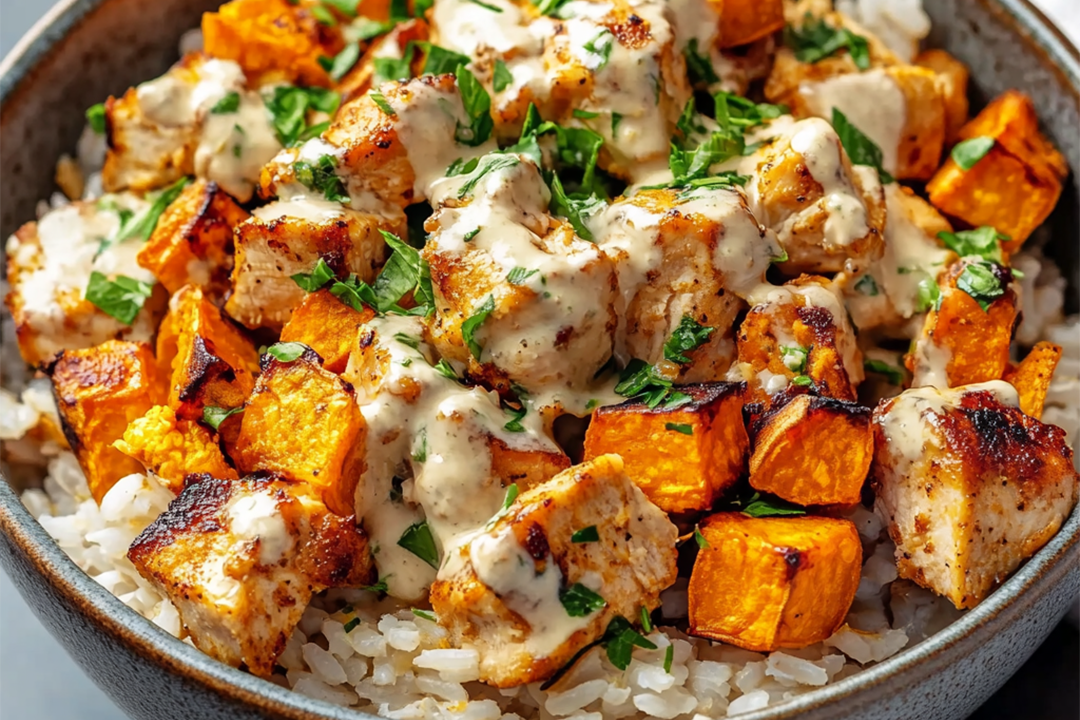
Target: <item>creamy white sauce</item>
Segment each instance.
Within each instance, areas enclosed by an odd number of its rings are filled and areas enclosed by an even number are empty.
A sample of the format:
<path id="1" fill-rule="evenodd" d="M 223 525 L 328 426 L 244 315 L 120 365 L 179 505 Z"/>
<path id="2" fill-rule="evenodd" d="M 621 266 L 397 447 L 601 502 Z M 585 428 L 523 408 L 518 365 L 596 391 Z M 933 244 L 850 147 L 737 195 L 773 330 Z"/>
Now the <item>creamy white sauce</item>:
<path id="1" fill-rule="evenodd" d="M 897 155 L 906 119 L 906 100 L 895 79 L 889 75 L 885 69 L 874 69 L 866 71 L 839 75 L 821 81 L 799 85 L 799 92 L 813 115 L 831 120 L 833 108 L 839 109 L 855 127 L 877 144 L 882 152 L 884 170 L 894 174 L 898 168 Z"/>
<path id="2" fill-rule="evenodd" d="M 225 514 L 228 520 L 230 532 L 241 541 L 259 543 L 259 562 L 263 565 L 272 565 L 280 561 L 293 546 L 294 540 L 288 531 L 276 499 L 266 491 L 253 494 L 236 494 L 225 507 Z"/>
<path id="3" fill-rule="evenodd" d="M 721 17 L 714 3 L 709 0 L 666 0 L 671 12 L 676 40 L 676 50 L 681 53 L 693 39 L 697 41 L 697 51 L 705 57 L 712 50 L 719 36 Z"/>
<path id="4" fill-rule="evenodd" d="M 322 223 L 334 220 L 344 215 L 344 210 L 341 204 L 329 201 L 319 197 L 294 196 L 286 200 L 275 201 L 255 209 L 251 214 L 264 222 L 268 222 L 287 217 L 295 218 L 317 223 Z"/>
<path id="5" fill-rule="evenodd" d="M 903 191 L 896 183 L 885 187 L 888 220 L 885 230 L 885 247 L 883 256 L 874 272 L 875 280 L 881 285 L 897 313 L 907 319 L 918 313 L 918 287 L 920 280 L 929 277 L 936 280 L 945 268 L 946 264 L 953 256 L 951 252 L 943 248 L 919 226 L 914 223 L 908 212 L 901 196 Z"/>
<path id="6" fill-rule="evenodd" d="M 437 40 L 439 45 L 474 58 L 484 48 L 489 48 L 499 53 L 539 54 L 541 47 L 540 39 L 532 34 L 528 27 L 528 16 L 515 4 L 509 0 L 491 0 L 489 4 L 500 8 L 502 12 L 496 12 L 466 0 L 439 0 L 434 4 L 433 25 L 438 31 Z"/>

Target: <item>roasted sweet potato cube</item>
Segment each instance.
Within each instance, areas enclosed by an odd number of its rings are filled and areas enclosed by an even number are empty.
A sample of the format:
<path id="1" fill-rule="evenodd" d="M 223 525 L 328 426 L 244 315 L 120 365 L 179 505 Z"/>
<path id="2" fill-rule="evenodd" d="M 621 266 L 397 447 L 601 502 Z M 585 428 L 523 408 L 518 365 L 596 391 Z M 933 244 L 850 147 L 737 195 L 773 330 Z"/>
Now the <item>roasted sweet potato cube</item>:
<path id="1" fill-rule="evenodd" d="M 863 484 L 867 477 L 872 459 L 873 439 L 870 409 L 853 402 L 800 394 L 784 405 L 761 416 L 755 424 L 754 448 L 750 458 L 750 483 L 755 489 L 773 494 L 799 505 L 849 504 L 859 502 Z"/>
<path id="2" fill-rule="evenodd" d="M 936 73 L 939 91 L 945 104 L 946 122 L 946 142 L 950 144 L 956 141 L 960 128 L 968 121 L 969 104 L 967 96 L 969 73 L 966 66 L 946 51 L 939 49 L 930 49 L 922 52 L 915 58 L 914 63 L 919 66 L 928 68 Z"/>
<path id="3" fill-rule="evenodd" d="M 170 310 L 160 329 L 157 344 L 158 362 L 170 376 L 169 404 L 181 418 L 193 420 L 202 418 L 204 407 L 236 408 L 243 404 L 252 391 L 258 371 L 258 354 L 254 345 L 238 328 L 228 321 L 198 287 L 185 286 L 170 300 Z"/>
<path id="4" fill-rule="evenodd" d="M 1019 396 L 1020 409 L 1027 415 L 1036 419 L 1041 419 L 1046 396 L 1055 370 L 1062 355 L 1062 347 L 1048 342 L 1041 342 L 1036 344 L 1022 362 L 1015 366 L 1010 364 L 1005 373 L 1004 379 L 1015 387 Z"/>
<path id="5" fill-rule="evenodd" d="M 236 61 L 254 85 L 275 81 L 307 86 L 331 86 L 331 79 L 318 61 L 321 56 L 334 57 L 343 45 L 339 32 L 318 22 L 310 9 L 317 3 L 282 0 L 231 0 L 214 13 L 204 13 L 202 21 L 204 51 L 212 57 Z"/>
<path id="6" fill-rule="evenodd" d="M 130 474 L 143 472 L 143 465 L 113 447 L 113 443 L 122 437 L 129 424 L 163 401 L 165 394 L 165 382 L 158 370 L 149 344 L 111 340 L 92 348 L 62 351 L 49 370 L 64 433 L 84 472 L 92 495 L 99 503 L 111 487 L 120 479 Z"/>
<path id="7" fill-rule="evenodd" d="M 679 387 L 678 391 L 691 396 L 691 401 L 670 409 L 662 404 L 654 408 L 633 400 L 598 409 L 594 414 L 585 438 L 585 460 L 611 453 L 622 456 L 628 474 L 652 502 L 668 513 L 707 510 L 724 491 L 738 480 L 745 467 L 748 442 L 742 411 L 745 383 L 718 382 Z"/>
<path id="8" fill-rule="evenodd" d="M 351 385 L 321 366 L 320 357 L 309 348 L 296 360 L 283 362 L 268 354 L 264 356 L 262 372 L 244 412 L 234 459 L 242 472 L 271 471 L 293 480 L 310 484 L 320 495 L 332 511 L 340 515 L 353 515 L 355 489 L 363 468 L 363 452 L 367 429 Z"/>
<path id="9" fill-rule="evenodd" d="M 236 472 L 227 462 L 212 432 L 196 422 L 177 418 L 172 409 L 165 404 L 155 407 L 129 425 L 122 438 L 114 442 L 114 447 L 143 465 L 147 471 L 153 472 L 173 493 L 178 494 L 183 490 L 185 477 L 190 474 L 209 474 L 222 479 L 240 479 Z"/>
<path id="10" fill-rule="evenodd" d="M 171 294 L 187 284 L 200 286 L 213 297 L 223 297 L 229 285 L 229 277 L 232 267 L 233 229 L 250 215 L 215 183 L 199 179 L 184 189 L 180 196 L 165 210 L 148 242 L 140 250 L 137 257 L 140 265 L 153 273 Z"/>
<path id="11" fill-rule="evenodd" d="M 946 214 L 960 219 L 973 226 L 991 226 L 1010 237 L 1003 245 L 1007 252 L 1015 252 L 1052 211 L 1060 195 L 1067 168 L 1064 158 L 1039 131 L 1035 111 L 1029 97 L 1016 91 L 1009 91 L 996 99 L 959 131 L 959 138 L 991 137 L 996 141 L 991 150 L 970 169 L 964 172 L 950 157 L 926 186 L 930 201 Z"/>
<path id="12" fill-rule="evenodd" d="M 872 471 L 875 493 L 875 511 L 885 522 L 895 544 L 898 574 L 947 598 L 959 609 L 971 608 L 983 599 L 1025 560 L 1041 548 L 1059 529 L 1076 505 L 1078 481 L 1071 450 L 1061 427 L 1044 424 L 1020 411 L 1017 391 L 1005 381 L 996 381 L 953 389 L 917 387 L 880 403 L 874 412 L 875 453 Z"/>
<path id="13" fill-rule="evenodd" d="M 975 262 L 969 259 L 961 259 L 950 267 L 940 282 L 940 305 L 927 313 L 922 332 L 915 345 L 914 352 L 906 356 L 905 363 L 914 376 L 912 386 L 930 385 L 953 387 L 1002 379 L 1008 366 L 1010 345 L 1018 315 L 1018 298 L 1010 271 L 1001 265 Z M 972 265 L 987 269 L 1002 294 L 988 302 L 984 310 L 980 302 L 958 286 Z"/>
<path id="14" fill-rule="evenodd" d="M 708 546 L 699 551 L 689 583 L 689 621 L 691 634 L 762 652 L 785 648 L 801 648 L 826 639 L 841 626 L 853 600 L 861 574 L 862 550 L 857 528 L 850 520 L 821 517 L 777 517 L 751 518 L 738 513 L 718 513 L 707 518 L 699 527 Z"/>
<path id="15" fill-rule="evenodd" d="M 374 311 L 365 307 L 363 312 L 357 311 L 324 289 L 307 295 L 293 311 L 289 320 L 284 326 L 280 339 L 284 342 L 300 342 L 312 348 L 323 358 L 323 367 L 338 374 L 345 370 L 351 352 L 356 343 L 356 337 L 359 327 L 374 317 Z"/>
<path id="16" fill-rule="evenodd" d="M 905 122 L 901 132 L 897 153 L 896 178 L 928 180 L 939 165 L 947 130 L 947 118 L 945 101 L 936 75 L 932 70 L 912 65 L 900 65 L 887 68 L 884 72 L 895 81 L 905 99 Z"/>
<path id="17" fill-rule="evenodd" d="M 785 23 L 783 4 L 782 0 L 709 0 L 718 10 L 723 18 L 720 24 L 720 46 L 725 48 L 744 45 L 769 35 L 783 28 Z"/>

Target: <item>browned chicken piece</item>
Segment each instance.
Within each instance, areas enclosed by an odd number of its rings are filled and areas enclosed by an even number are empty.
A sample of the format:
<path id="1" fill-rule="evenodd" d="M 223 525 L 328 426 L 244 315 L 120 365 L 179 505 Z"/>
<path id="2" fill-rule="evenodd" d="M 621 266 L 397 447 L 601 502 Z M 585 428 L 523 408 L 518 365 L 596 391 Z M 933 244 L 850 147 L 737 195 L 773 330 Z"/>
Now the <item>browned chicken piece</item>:
<path id="1" fill-rule="evenodd" d="M 233 409 L 242 406 L 252 391 L 259 371 L 259 355 L 253 343 L 218 310 L 199 287 L 184 286 L 170 300 L 170 311 L 161 325 L 157 340 L 157 362 L 169 380 L 169 404 L 179 417 L 190 420 L 202 420 L 205 408 Z"/>
<path id="2" fill-rule="evenodd" d="M 183 286 L 189 284 L 200 286 L 213 298 L 223 298 L 229 287 L 229 277 L 233 264 L 233 232 L 235 227 L 251 216 L 215 183 L 199 179 L 186 187 L 161 216 L 152 235 L 139 251 L 137 258 L 140 265 L 154 274 L 170 293 L 175 293 Z"/>
<path id="3" fill-rule="evenodd" d="M 844 297 L 854 325 L 862 331 L 879 329 L 890 336 L 908 338 L 911 332 L 909 320 L 926 309 L 924 301 L 920 299 L 920 286 L 929 287 L 930 283 L 940 281 L 947 269 L 957 258 L 956 253 L 946 249 L 937 237 L 940 232 L 952 232 L 952 226 L 936 209 L 908 188 L 894 183 L 885 187 L 888 216 L 884 234 L 885 243 L 883 256 L 860 274 L 844 277 Z"/>
<path id="4" fill-rule="evenodd" d="M 117 481 L 130 474 L 143 472 L 143 465 L 113 447 L 113 443 L 122 438 L 129 424 L 142 416 L 154 406 L 164 403 L 166 382 L 159 373 L 150 346 L 144 343 L 111 340 L 92 348 L 63 351 L 49 369 L 63 431 L 84 472 L 92 495 L 98 503 Z"/>
<path id="5" fill-rule="evenodd" d="M 631 400 L 617 405 L 601 407 L 594 412 L 585 438 L 584 460 L 611 453 L 622 457 L 627 473 L 652 502 L 668 513 L 709 510 L 722 494 L 745 474 L 748 442 L 743 415 L 744 383 L 719 383 L 679 386 L 678 391 L 689 397 L 685 403 L 668 408 L 663 404 L 651 409 L 647 403 Z"/>
<path id="6" fill-rule="evenodd" d="M 432 605 L 455 645 L 474 647 L 480 652 L 480 679 L 497 687 L 511 687 L 546 679 L 582 649 L 601 637 L 613 618 L 637 619 L 643 607 L 650 610 L 659 605 L 659 593 L 676 579 L 676 529 L 661 510 L 652 504 L 625 473 L 619 456 L 606 455 L 567 470 L 546 483 L 521 494 L 506 511 L 450 553 L 431 591 Z M 582 531 L 598 540 L 574 542 L 574 536 Z"/>
<path id="7" fill-rule="evenodd" d="M 150 341 L 167 302 L 167 291 L 154 284 L 154 276 L 136 264 L 135 255 L 141 243 L 135 238 L 104 244 L 103 239 L 116 237 L 121 227 L 119 210 L 137 212 L 146 209 L 146 203 L 132 196 L 114 197 L 115 209 L 108 209 L 104 203 L 77 202 L 49 211 L 38 221 L 25 224 L 9 238 L 6 246 L 7 280 L 10 286 L 5 302 L 13 317 L 19 350 L 27 363 L 37 366 L 46 364 L 61 350 L 89 348 L 111 339 Z M 145 283 L 150 293 L 136 310 L 129 322 L 107 313 L 85 297 L 93 282 L 98 300 L 118 314 L 128 303 L 105 302 L 100 296 L 110 297 L 109 287 L 122 276 L 128 284 Z"/>
<path id="8" fill-rule="evenodd" d="M 881 403 L 874 412 L 875 454 L 872 472 L 877 497 L 875 509 L 885 522 L 895 544 L 899 574 L 946 597 L 959 609 L 974 607 L 1057 532 L 1077 502 L 1078 479 L 1064 431 L 1022 414 L 1015 388 L 1001 380 L 947 390 L 926 387 L 914 388 Z"/>
<path id="9" fill-rule="evenodd" d="M 105 102 L 109 148 L 102 174 L 105 190 L 112 192 L 126 189 L 142 192 L 169 185 L 184 176 L 192 175 L 214 181 L 241 203 L 249 200 L 258 181 L 261 167 L 282 149 L 260 93 L 247 88 L 244 74 L 240 66 L 228 60 L 212 58 L 201 53 L 189 53 L 163 76 L 130 89 L 120 98 L 110 98 Z"/>
<path id="10" fill-rule="evenodd" d="M 203 13 L 201 26 L 205 51 L 211 56 L 237 62 L 253 84 L 287 83 L 305 86 L 330 86 L 332 81 L 326 70 L 319 62 L 322 57 L 335 57 L 344 47 L 340 26 L 320 19 L 334 6 L 322 6 L 313 0 L 231 0 L 220 7 L 217 12 Z M 316 5 L 320 7 L 324 15 L 315 12 Z"/>
<path id="11" fill-rule="evenodd" d="M 395 221 L 389 222 L 384 218 L 351 210 L 336 204 L 298 201 L 272 203 L 256 210 L 254 216 L 237 227 L 235 235 L 236 255 L 232 278 L 232 292 L 225 306 L 226 313 L 248 328 L 265 327 L 279 332 L 289 319 L 291 312 L 305 297 L 305 291 L 292 279 L 293 275 L 311 273 L 322 258 L 342 281 L 352 274 L 366 282 L 372 282 L 385 257 L 386 244 L 379 230 L 404 231 L 404 216 L 400 213 Z"/>
<path id="12" fill-rule="evenodd" d="M 263 356 L 262 372 L 245 407 L 241 429 L 233 455 L 240 472 L 272 471 L 290 480 L 309 484 L 334 513 L 345 516 L 354 514 L 356 486 L 364 469 L 363 460 L 367 429 L 351 385 L 322 366 L 319 356 L 308 347 L 297 359 L 287 361 L 279 360 L 269 353 Z"/>
<path id="13" fill-rule="evenodd" d="M 1008 367 L 1010 347 L 1015 328 L 1019 320 L 1019 287 L 1007 267 L 974 257 L 968 257 L 952 263 L 929 297 L 931 301 L 921 333 L 911 352 L 905 358 L 905 363 L 913 375 L 912 387 L 931 385 L 939 388 L 954 387 L 1002 379 Z"/>
<path id="14" fill-rule="evenodd" d="M 207 475 L 190 475 L 185 490 L 133 543 L 127 555 L 138 571 L 174 604 L 195 646 L 222 662 L 267 678 L 313 595 L 331 587 L 359 587 L 371 581 L 371 562 L 367 540 L 353 518 L 334 515 L 302 484 L 292 484 L 267 473 L 238 481 L 217 479 Z"/>
<path id="15" fill-rule="evenodd" d="M 492 154 L 482 157 L 475 174 L 489 167 L 473 185 L 462 177 L 449 178 L 446 190 L 451 199 L 426 224 L 430 233 L 422 254 L 429 264 L 436 309 L 428 327 L 432 342 L 442 357 L 468 365 L 469 372 L 504 390 L 513 382 L 533 393 L 570 388 L 583 391 L 611 355 L 615 323 L 616 278 L 613 263 L 597 245 L 578 236 L 570 224 L 553 219 L 547 211 L 548 190 L 536 165 L 523 155 Z M 477 230 L 465 241 L 464 234 Z"/>
<path id="16" fill-rule="evenodd" d="M 679 383 L 707 382 L 723 379 L 735 356 L 735 316 L 746 307 L 741 298 L 762 283 L 771 261 L 784 253 L 773 233 L 758 225 L 741 194 L 735 190 L 702 188 L 689 193 L 670 190 L 645 190 L 611 204 L 595 224 L 603 228 L 596 241 L 616 266 L 619 288 L 616 352 L 625 359 L 638 358 L 652 365 L 664 359 L 664 345 L 687 318 L 711 330 L 708 340 L 686 355 L 691 361 L 677 365 Z"/>
<path id="17" fill-rule="evenodd" d="M 113 447 L 141 463 L 146 470 L 153 473 L 175 495 L 183 490 L 185 477 L 190 474 L 209 474 L 219 478 L 235 480 L 239 477 L 222 452 L 215 434 L 195 421 L 178 418 L 167 404 L 154 407 L 127 427 L 122 438 L 113 443 Z"/>
<path id="18" fill-rule="evenodd" d="M 809 387 L 822 396 L 852 401 L 856 400 L 856 389 L 864 376 L 861 352 L 857 346 L 855 334 L 834 283 L 821 277 L 803 276 L 782 286 L 764 286 L 751 297 L 752 307 L 738 332 L 739 361 L 728 375 L 749 383 L 750 400 L 761 401 L 782 391 L 791 384 Z"/>
<path id="19" fill-rule="evenodd" d="M 785 274 L 811 273 L 857 272 L 868 267 L 883 254 L 883 231 L 886 225 L 886 202 L 881 184 L 871 168 L 853 165 L 836 132 L 828 122 L 817 118 L 809 118 L 797 122 L 775 121 L 762 132 L 780 133 L 740 165 L 743 173 L 751 176 L 746 188 L 751 210 L 763 225 L 775 231 L 788 259 L 777 264 Z"/>

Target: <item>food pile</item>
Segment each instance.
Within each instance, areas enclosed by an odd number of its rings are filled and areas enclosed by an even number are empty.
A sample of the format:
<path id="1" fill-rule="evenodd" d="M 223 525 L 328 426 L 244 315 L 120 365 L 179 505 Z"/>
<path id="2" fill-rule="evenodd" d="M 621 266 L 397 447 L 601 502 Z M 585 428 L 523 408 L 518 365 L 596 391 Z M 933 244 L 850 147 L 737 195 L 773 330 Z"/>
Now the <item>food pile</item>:
<path id="1" fill-rule="evenodd" d="M 1041 421 L 1045 409 L 1066 416 L 1053 385 L 1063 348 L 1045 339 L 1060 316 L 1060 298 L 1016 356 L 1022 303 L 1049 297 L 1013 261 L 1056 206 L 1068 168 L 1040 131 L 1031 99 L 1009 90 L 970 118 L 965 65 L 942 50 L 917 51 L 919 36 L 873 33 L 873 2 L 856 3 L 686 0 L 390 0 L 234 0 L 204 17 L 197 45 L 164 75 L 90 109 L 84 146 L 107 145 L 101 164 L 88 152 L 59 162 L 56 180 L 67 195 L 7 242 L 8 300 L 22 357 L 37 373 L 18 403 L 16 466 L 50 464 L 50 480 L 26 499 L 66 550 L 139 610 L 217 659 L 319 697 L 400 717 L 594 714 L 598 717 L 722 715 L 753 709 L 844 676 L 896 652 L 933 624 L 930 590 L 959 609 L 973 608 L 1054 535 L 1076 505 L 1078 480 L 1065 429 Z"/>

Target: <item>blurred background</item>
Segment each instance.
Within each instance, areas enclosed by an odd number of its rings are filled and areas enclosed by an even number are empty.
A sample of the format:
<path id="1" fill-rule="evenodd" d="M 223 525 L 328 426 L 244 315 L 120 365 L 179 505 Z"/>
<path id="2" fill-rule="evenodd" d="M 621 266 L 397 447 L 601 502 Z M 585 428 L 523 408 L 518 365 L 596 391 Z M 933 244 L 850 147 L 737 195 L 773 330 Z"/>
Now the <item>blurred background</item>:
<path id="1" fill-rule="evenodd" d="M 0 571 L 0 719 L 9 720 L 120 720 L 123 716 L 101 691 L 83 674 L 39 623 L 6 576 Z M 1063 623 L 1025 666 L 1007 685 L 973 716 L 972 720 L 1077 720 L 1080 716 L 1080 636 L 1074 626 Z M 55 0 L 0 0 L 0 57 L 6 55 L 30 27 L 55 4 Z M 1074 42 L 1080 45 L 1080 0 L 1033 0 Z"/>

